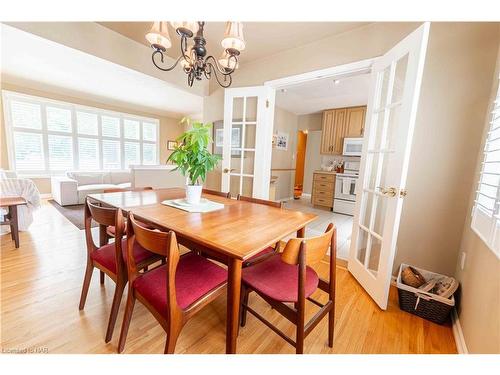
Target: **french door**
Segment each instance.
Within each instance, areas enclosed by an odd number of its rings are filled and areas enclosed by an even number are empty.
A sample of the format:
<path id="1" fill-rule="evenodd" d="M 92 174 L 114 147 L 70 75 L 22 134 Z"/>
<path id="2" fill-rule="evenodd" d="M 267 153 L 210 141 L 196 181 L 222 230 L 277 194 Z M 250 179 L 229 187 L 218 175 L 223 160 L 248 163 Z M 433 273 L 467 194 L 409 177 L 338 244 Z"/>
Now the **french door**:
<path id="1" fill-rule="evenodd" d="M 407 193 L 405 186 L 414 127 L 429 31 L 429 23 L 425 23 L 373 63 L 371 77 L 371 86 L 367 110 L 365 136 L 361 160 L 360 175 L 357 186 L 357 197 L 348 265 L 349 270 L 382 309 L 386 309 L 403 201 Z"/>
<path id="2" fill-rule="evenodd" d="M 268 199 L 269 195 L 274 109 L 275 90 L 265 86 L 234 88 L 225 89 L 223 139 L 221 140 L 216 136 L 215 142 L 223 142 L 222 175 L 222 191 L 231 192 L 232 197 L 239 194 L 262 199 Z"/>

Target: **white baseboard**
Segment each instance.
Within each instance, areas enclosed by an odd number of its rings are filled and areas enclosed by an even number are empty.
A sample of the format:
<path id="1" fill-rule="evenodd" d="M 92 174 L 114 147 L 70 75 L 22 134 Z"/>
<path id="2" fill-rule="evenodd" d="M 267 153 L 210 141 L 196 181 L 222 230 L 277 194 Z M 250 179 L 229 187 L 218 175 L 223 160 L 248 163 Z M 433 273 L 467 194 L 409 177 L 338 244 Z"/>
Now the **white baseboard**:
<path id="1" fill-rule="evenodd" d="M 468 351 L 463 333 L 460 322 L 457 312 L 455 308 L 453 308 L 452 311 L 451 315 L 452 321 L 452 328 L 453 334 L 457 349 L 458 354 L 468 354 Z"/>
<path id="2" fill-rule="evenodd" d="M 42 193 L 44 194 L 40 194 L 40 198 L 45 199 L 52 198 L 52 197 L 51 193 Z"/>
<path id="3" fill-rule="evenodd" d="M 311 198 L 312 195 L 309 193 L 302 193 L 302 195 L 300 196 L 307 198 Z"/>

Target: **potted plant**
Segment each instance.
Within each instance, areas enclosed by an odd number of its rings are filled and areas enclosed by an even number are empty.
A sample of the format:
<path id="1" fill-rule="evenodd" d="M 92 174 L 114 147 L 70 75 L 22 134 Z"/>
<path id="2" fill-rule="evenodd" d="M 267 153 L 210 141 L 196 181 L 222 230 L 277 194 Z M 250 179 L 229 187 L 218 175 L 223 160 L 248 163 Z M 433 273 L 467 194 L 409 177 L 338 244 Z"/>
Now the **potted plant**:
<path id="1" fill-rule="evenodd" d="M 206 178 L 208 172 L 215 169 L 221 157 L 210 153 L 208 149 L 208 145 L 212 140 L 211 133 L 212 123 L 203 124 L 202 122 L 193 122 L 191 130 L 187 131 L 176 140 L 178 144 L 166 162 L 171 161 L 178 166 L 173 170 L 179 170 L 188 180 L 186 186 L 186 202 L 193 205 L 199 204 L 202 191 L 202 185 Z M 189 126 L 191 123 L 189 118 L 182 118 L 181 123 Z"/>

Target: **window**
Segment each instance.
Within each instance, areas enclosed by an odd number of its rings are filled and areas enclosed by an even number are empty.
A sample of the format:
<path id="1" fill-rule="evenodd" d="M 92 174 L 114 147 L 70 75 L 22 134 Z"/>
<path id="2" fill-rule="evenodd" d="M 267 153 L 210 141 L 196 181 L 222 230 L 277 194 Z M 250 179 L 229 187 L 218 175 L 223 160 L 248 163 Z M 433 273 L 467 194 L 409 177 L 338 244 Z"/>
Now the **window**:
<path id="1" fill-rule="evenodd" d="M 124 113 L 119 113 L 26 95 L 7 91 L 3 91 L 4 110 L 10 163 L 11 168 L 25 174 L 47 175 L 60 173 L 69 170 L 125 169 L 132 165 L 149 164 L 159 164 L 159 120 L 151 118 L 145 118 Z"/>
<path id="2" fill-rule="evenodd" d="M 472 214 L 472 228 L 494 253 L 500 258 L 500 84 L 499 86 L 496 98 L 493 104 L 489 129 L 485 143 L 484 154 L 477 192 Z"/>

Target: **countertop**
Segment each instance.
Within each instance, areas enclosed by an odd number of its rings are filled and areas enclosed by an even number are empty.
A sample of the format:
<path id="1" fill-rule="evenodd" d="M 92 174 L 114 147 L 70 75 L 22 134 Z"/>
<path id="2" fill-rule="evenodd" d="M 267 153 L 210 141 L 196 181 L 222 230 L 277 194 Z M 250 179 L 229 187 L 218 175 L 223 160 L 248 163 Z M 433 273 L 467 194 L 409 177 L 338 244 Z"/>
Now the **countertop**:
<path id="1" fill-rule="evenodd" d="M 338 173 L 334 171 L 315 170 L 313 173 L 329 174 L 333 174 L 334 175 Z"/>

